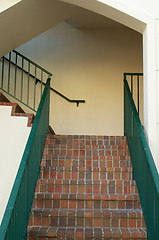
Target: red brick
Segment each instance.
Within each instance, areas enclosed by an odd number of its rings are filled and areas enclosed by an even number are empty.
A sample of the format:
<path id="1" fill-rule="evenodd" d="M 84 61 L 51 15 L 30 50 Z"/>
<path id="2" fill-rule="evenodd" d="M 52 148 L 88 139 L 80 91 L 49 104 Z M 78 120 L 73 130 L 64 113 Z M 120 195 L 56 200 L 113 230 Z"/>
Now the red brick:
<path id="1" fill-rule="evenodd" d="M 40 226 L 41 224 L 41 217 L 34 217 L 34 225 L 36 226 Z"/>
<path id="2" fill-rule="evenodd" d="M 76 201 L 74 200 L 69 200 L 69 208 L 72 209 L 76 209 Z"/>
<path id="3" fill-rule="evenodd" d="M 94 218 L 94 227 L 101 227 L 101 219 L 103 218 Z"/>
<path id="4" fill-rule="evenodd" d="M 61 208 L 66 208 L 67 210 L 68 206 L 68 200 L 61 200 Z"/>

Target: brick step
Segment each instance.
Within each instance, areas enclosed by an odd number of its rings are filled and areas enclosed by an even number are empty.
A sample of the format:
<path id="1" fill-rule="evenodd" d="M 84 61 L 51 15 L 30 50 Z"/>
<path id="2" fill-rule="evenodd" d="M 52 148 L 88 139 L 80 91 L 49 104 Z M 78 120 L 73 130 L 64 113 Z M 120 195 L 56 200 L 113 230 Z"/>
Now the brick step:
<path id="1" fill-rule="evenodd" d="M 84 160 L 86 161 L 88 160 L 95 161 L 93 160 L 98 161 L 104 160 L 102 161 L 113 160 L 121 160 L 119 159 L 126 160 L 130 160 L 130 156 L 125 156 L 127 155 L 121 156 L 105 156 L 89 155 L 66 155 L 50 154 L 45 154 L 43 157 L 44 160 L 71 160 L 69 159 L 78 161 L 80 160 Z M 46 149 L 45 150 L 46 152 Z"/>
<path id="2" fill-rule="evenodd" d="M 116 140 L 114 141 L 121 140 L 125 140 L 126 142 L 126 137 L 124 136 L 111 136 L 95 135 L 53 135 L 55 136 L 50 136 L 49 139 L 56 139 L 60 140 L 60 139 L 64 141 L 65 140 L 71 140 L 69 139 L 78 140 L 95 140 L 93 141 L 98 140 L 111 140 L 109 141 Z"/>
<path id="3" fill-rule="evenodd" d="M 93 227 L 89 228 L 82 227 L 78 228 L 71 227 L 67 228 L 61 227 L 37 227 L 33 226 L 35 227 L 28 227 L 28 240 L 40 240 L 44 239 L 48 240 L 51 239 L 62 239 L 60 240 L 69 239 L 76 239 L 74 240 L 83 239 L 100 239 L 104 240 L 103 239 L 115 240 L 116 239 L 121 240 L 130 239 L 128 240 L 137 239 L 147 239 L 147 237 L 145 229 L 141 229 L 123 228 L 97 228 Z"/>
<path id="4" fill-rule="evenodd" d="M 0 106 L 8 106 L 12 107 L 11 116 L 26 117 L 28 118 L 28 122 L 27 125 L 28 127 L 32 127 L 33 122 L 35 117 L 34 114 L 26 113 L 25 113 L 21 107 L 16 103 L 6 102 L 0 102 Z"/>
<path id="5" fill-rule="evenodd" d="M 17 103 L 5 102 L 0 102 L 0 106 L 11 106 L 12 108 L 12 114 L 19 113 L 24 113 L 24 111 Z"/>
<path id="6" fill-rule="evenodd" d="M 80 150 L 82 149 L 89 150 L 89 149 L 93 151 L 94 150 L 100 150 L 102 151 L 104 149 L 108 150 L 111 149 L 109 150 L 123 149 L 127 150 L 128 148 L 128 146 L 126 145 L 104 145 L 102 144 L 98 145 L 82 144 L 77 145 L 73 144 L 59 144 L 53 143 L 55 144 L 48 144 L 48 148 L 52 149 L 53 148 L 58 150 L 62 149 L 63 150 L 68 150 L 66 149 L 73 150 Z"/>
<path id="7" fill-rule="evenodd" d="M 100 171 L 100 173 L 97 169 L 93 171 L 90 171 L 88 168 L 87 171 L 59 171 L 41 171 L 40 175 L 41 177 L 41 179 L 47 179 L 66 180 L 78 180 L 78 179 L 82 180 L 86 179 L 87 180 L 91 179 L 98 180 L 132 180 L 132 171 L 133 170 L 129 169 L 126 171 L 119 171 L 117 172 L 112 169 L 108 169 L 105 171 Z"/>
<path id="8" fill-rule="evenodd" d="M 29 226 L 46 226 L 59 227 L 57 226 L 66 227 L 101 227 L 115 227 L 120 228 L 118 227 L 135 228 L 145 228 L 145 224 L 142 212 L 141 210 L 102 210 L 104 211 L 98 210 L 71 210 L 51 209 L 32 209 L 29 222 Z"/>
<path id="9" fill-rule="evenodd" d="M 103 194 L 138 194 L 138 191 L 136 186 L 135 181 L 117 181 L 111 180 L 113 181 L 107 180 L 78 180 L 45 180 L 47 181 L 39 180 L 36 187 L 36 192 L 47 193 L 64 193 L 79 194 L 84 193 L 88 194 L 92 193 Z"/>
<path id="10" fill-rule="evenodd" d="M 12 107 L 11 116 L 26 117 L 28 117 L 28 123 L 27 125 L 28 127 L 32 127 L 35 117 L 35 115 L 34 114 L 26 113 L 24 111 L 18 103 L 14 103 L 10 102 L 6 96 L 0 92 L 0 106 L 10 106 Z M 51 126 L 49 126 L 47 138 L 50 138 L 50 136 L 54 136 L 54 131 Z"/>
<path id="11" fill-rule="evenodd" d="M 67 159 L 78 160 L 82 159 L 80 160 L 100 160 L 100 161 L 103 160 L 107 161 L 108 160 L 129 160 L 130 162 L 130 158 L 129 154 L 128 156 L 111 156 L 113 155 L 107 156 L 101 156 L 97 159 L 96 158 L 96 156 L 86 155 L 87 156 L 83 155 L 67 155 L 67 157 L 63 157 L 65 156 L 63 154 L 61 158 L 61 155 L 56 154 L 52 154 L 52 150 L 50 150 L 46 147 L 45 146 L 44 152 L 44 156 L 42 156 L 46 159 L 61 160 Z"/>
<path id="12" fill-rule="evenodd" d="M 43 179 L 39 179 L 37 183 L 39 185 L 95 185 L 99 186 L 103 185 L 112 186 L 110 185 L 121 186 L 136 186 L 136 182 L 133 180 L 78 180 L 55 180 Z"/>
<path id="13" fill-rule="evenodd" d="M 89 150 L 83 150 L 73 149 L 75 150 L 67 149 L 56 149 L 52 148 L 51 153 L 51 154 L 60 156 L 58 157 L 61 158 L 63 157 L 61 156 L 65 156 L 65 158 L 72 156 L 72 158 L 76 159 L 78 157 L 85 158 L 85 157 L 89 159 L 99 159 L 100 157 L 109 156 L 129 156 L 129 151 L 124 149 L 113 149 L 101 150 L 97 149 Z"/>
<path id="14" fill-rule="evenodd" d="M 132 172 L 132 167 L 128 168 L 129 167 L 123 168 L 125 167 L 90 167 L 92 166 L 88 167 L 86 166 L 74 167 L 67 166 L 65 167 L 60 167 L 54 166 L 56 167 L 45 166 L 41 166 L 41 171 L 46 172 L 51 171 L 66 172 L 64 171 L 69 172 L 89 172 L 87 171 L 94 172 Z"/>
<path id="15" fill-rule="evenodd" d="M 67 138 L 61 138 L 60 136 L 56 135 L 54 136 L 49 136 L 47 139 L 49 144 L 68 144 L 79 145 L 83 144 L 90 145 L 127 145 L 127 142 L 126 137 L 120 136 L 113 137 L 109 136 L 96 136 L 95 137 L 93 140 L 92 136 L 73 136 L 69 135 L 65 137 Z M 68 138 L 71 137 L 73 138 Z M 74 138 L 77 137 L 79 138 Z M 101 139 L 99 138 L 101 137 Z"/>
<path id="16" fill-rule="evenodd" d="M 45 161 L 44 157 L 42 161 L 42 166 L 59 167 L 79 167 L 84 165 L 86 167 L 131 167 L 132 165 L 130 160 L 89 160 L 83 159 L 85 160 L 70 159 L 72 158 L 66 159 L 49 159 L 51 160 L 46 159 Z"/>
<path id="17" fill-rule="evenodd" d="M 139 198 L 138 194 L 129 195 L 125 194 L 121 195 L 109 194 L 105 195 L 97 194 L 71 194 L 65 193 L 67 194 L 61 193 L 63 194 L 41 193 L 35 193 L 32 207 L 35 208 L 51 208 L 72 209 L 98 209 L 102 210 L 107 209 L 105 210 L 116 209 L 141 209 L 140 201 Z"/>

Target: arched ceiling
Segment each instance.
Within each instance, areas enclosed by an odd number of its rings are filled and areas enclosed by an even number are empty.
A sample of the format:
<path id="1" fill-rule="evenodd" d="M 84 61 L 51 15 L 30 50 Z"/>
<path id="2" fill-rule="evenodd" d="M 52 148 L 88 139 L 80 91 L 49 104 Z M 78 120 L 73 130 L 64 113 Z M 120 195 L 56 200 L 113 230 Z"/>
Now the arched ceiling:
<path id="1" fill-rule="evenodd" d="M 96 29 L 106 28 L 108 29 L 112 28 L 111 29 L 125 28 L 127 27 L 109 18 L 103 16 L 94 12 L 90 11 L 86 9 L 81 9 L 81 10 L 76 13 L 76 14 L 72 16 L 68 19 L 67 18 L 66 22 L 79 29 L 87 28 Z"/>

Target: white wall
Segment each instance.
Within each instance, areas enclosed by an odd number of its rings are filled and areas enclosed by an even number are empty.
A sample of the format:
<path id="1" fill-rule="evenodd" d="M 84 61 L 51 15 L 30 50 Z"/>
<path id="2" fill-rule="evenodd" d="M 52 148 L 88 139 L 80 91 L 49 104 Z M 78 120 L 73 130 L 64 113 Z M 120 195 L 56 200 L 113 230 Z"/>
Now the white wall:
<path id="1" fill-rule="evenodd" d="M 159 15 L 158 8 L 159 10 L 159 1 L 157 0 L 128 0 L 130 1 L 124 0 L 117 0 L 119 1 L 113 0 L 98 0 L 96 1 L 102 2 L 106 4 L 110 4 L 110 3 L 115 6 L 115 4 L 121 7 L 122 7 L 122 5 L 133 10 L 136 12 L 138 11 L 138 12 L 142 13 L 142 15 L 147 14 L 145 15 L 153 17 L 158 17 Z M 139 16 L 141 17 L 143 16 Z"/>
<path id="2" fill-rule="evenodd" d="M 1 165 L 0 172 L 0 181 L 1 185 L 0 190 L 0 225 L 2 220 L 3 216 L 12 188 L 17 172 L 20 163 L 25 147 L 30 131 L 30 127 L 27 127 L 28 118 L 24 117 L 19 117 L 11 116 L 11 111 L 12 107 L 6 106 L 5 107 L 1 106 L 0 107 L 0 119 L 1 117 L 0 126 L 0 131 L 1 135 L 0 142 L 1 150 L 0 167 Z"/>
<path id="3" fill-rule="evenodd" d="M 112 135 L 123 135 L 123 72 L 142 72 L 142 36 L 136 32 L 129 29 L 102 29 L 98 30 L 88 29 L 78 30 L 66 23 L 62 23 L 18 48 L 19 51 L 41 65 L 48 70 L 53 73 L 52 81 L 51 85 L 56 89 L 71 99 L 86 99 L 86 104 L 80 104 L 78 109 L 75 104 L 68 103 L 64 99 L 51 92 L 51 112 L 50 123 L 57 134 L 89 134 Z"/>

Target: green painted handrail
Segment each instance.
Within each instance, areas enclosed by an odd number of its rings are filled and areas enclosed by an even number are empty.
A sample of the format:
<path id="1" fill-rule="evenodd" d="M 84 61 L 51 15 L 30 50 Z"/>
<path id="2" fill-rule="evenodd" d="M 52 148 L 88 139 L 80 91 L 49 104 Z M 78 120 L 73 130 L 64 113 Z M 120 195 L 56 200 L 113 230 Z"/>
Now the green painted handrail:
<path id="1" fill-rule="evenodd" d="M 82 100 L 70 99 L 58 91 L 51 87 L 50 86 L 50 90 L 54 92 L 58 95 L 65 99 L 67 101 L 71 103 L 76 103 L 78 108 L 80 103 L 85 103 L 85 100 Z M 23 58 L 23 60 L 29 61 L 30 64 L 33 64 L 42 71 L 50 75 L 51 77 L 52 75 L 52 74 L 35 63 L 28 58 L 23 55 L 15 50 L 12 51 L 16 54 L 16 57 L 19 56 Z M 16 67 L 17 68 L 21 70 L 25 73 L 28 74 L 28 71 L 24 69 L 24 68 L 20 66 L 15 62 L 15 63 L 7 58 L 8 57 L 3 56 L 2 59 L 3 59 Z M 41 85 L 45 85 L 45 82 L 44 82 L 40 79 L 36 77 L 36 83 L 38 82 L 43 84 Z M 35 79 L 35 75 L 34 75 L 30 73 L 29 72 L 29 76 L 34 79 Z"/>
<path id="2" fill-rule="evenodd" d="M 37 68 L 38 68 L 42 71 L 49 75 L 51 78 L 52 74 L 53 73 L 51 73 L 45 69 L 41 67 L 41 66 L 37 64 L 33 61 L 20 53 L 18 51 L 14 50 L 12 51 L 18 56 L 19 56 L 28 62 L 33 65 Z"/>
<path id="3" fill-rule="evenodd" d="M 41 161 L 47 133 L 49 126 L 49 114 L 50 92 L 50 78 L 48 78 L 42 97 L 40 102 L 34 122 L 30 133 L 24 153 L 17 174 L 11 193 L 0 228 L 0 240 L 19 240 L 26 239 L 26 233 L 34 194 L 37 180 L 39 175 Z"/>
<path id="4" fill-rule="evenodd" d="M 137 106 L 137 111 L 140 117 L 140 100 L 139 95 L 140 91 L 139 87 L 140 77 L 143 77 L 143 73 L 124 73 L 124 79 L 127 79 L 128 76 L 130 78 L 131 94 L 133 98 L 134 89 L 133 91 L 134 87 L 134 79 L 135 81 L 134 77 L 138 78 L 137 79 L 137 101 L 136 108 Z"/>
<path id="5" fill-rule="evenodd" d="M 137 110 L 130 91 L 130 89 L 126 78 L 128 74 L 124 74 L 124 126 L 125 134 L 127 138 L 129 149 L 132 162 L 133 170 L 134 175 L 138 189 L 139 194 L 144 216 L 147 229 L 147 238 L 150 240 L 154 240 L 159 239 L 159 176 L 148 144 Z M 137 74 L 141 76 L 143 74 Z"/>

